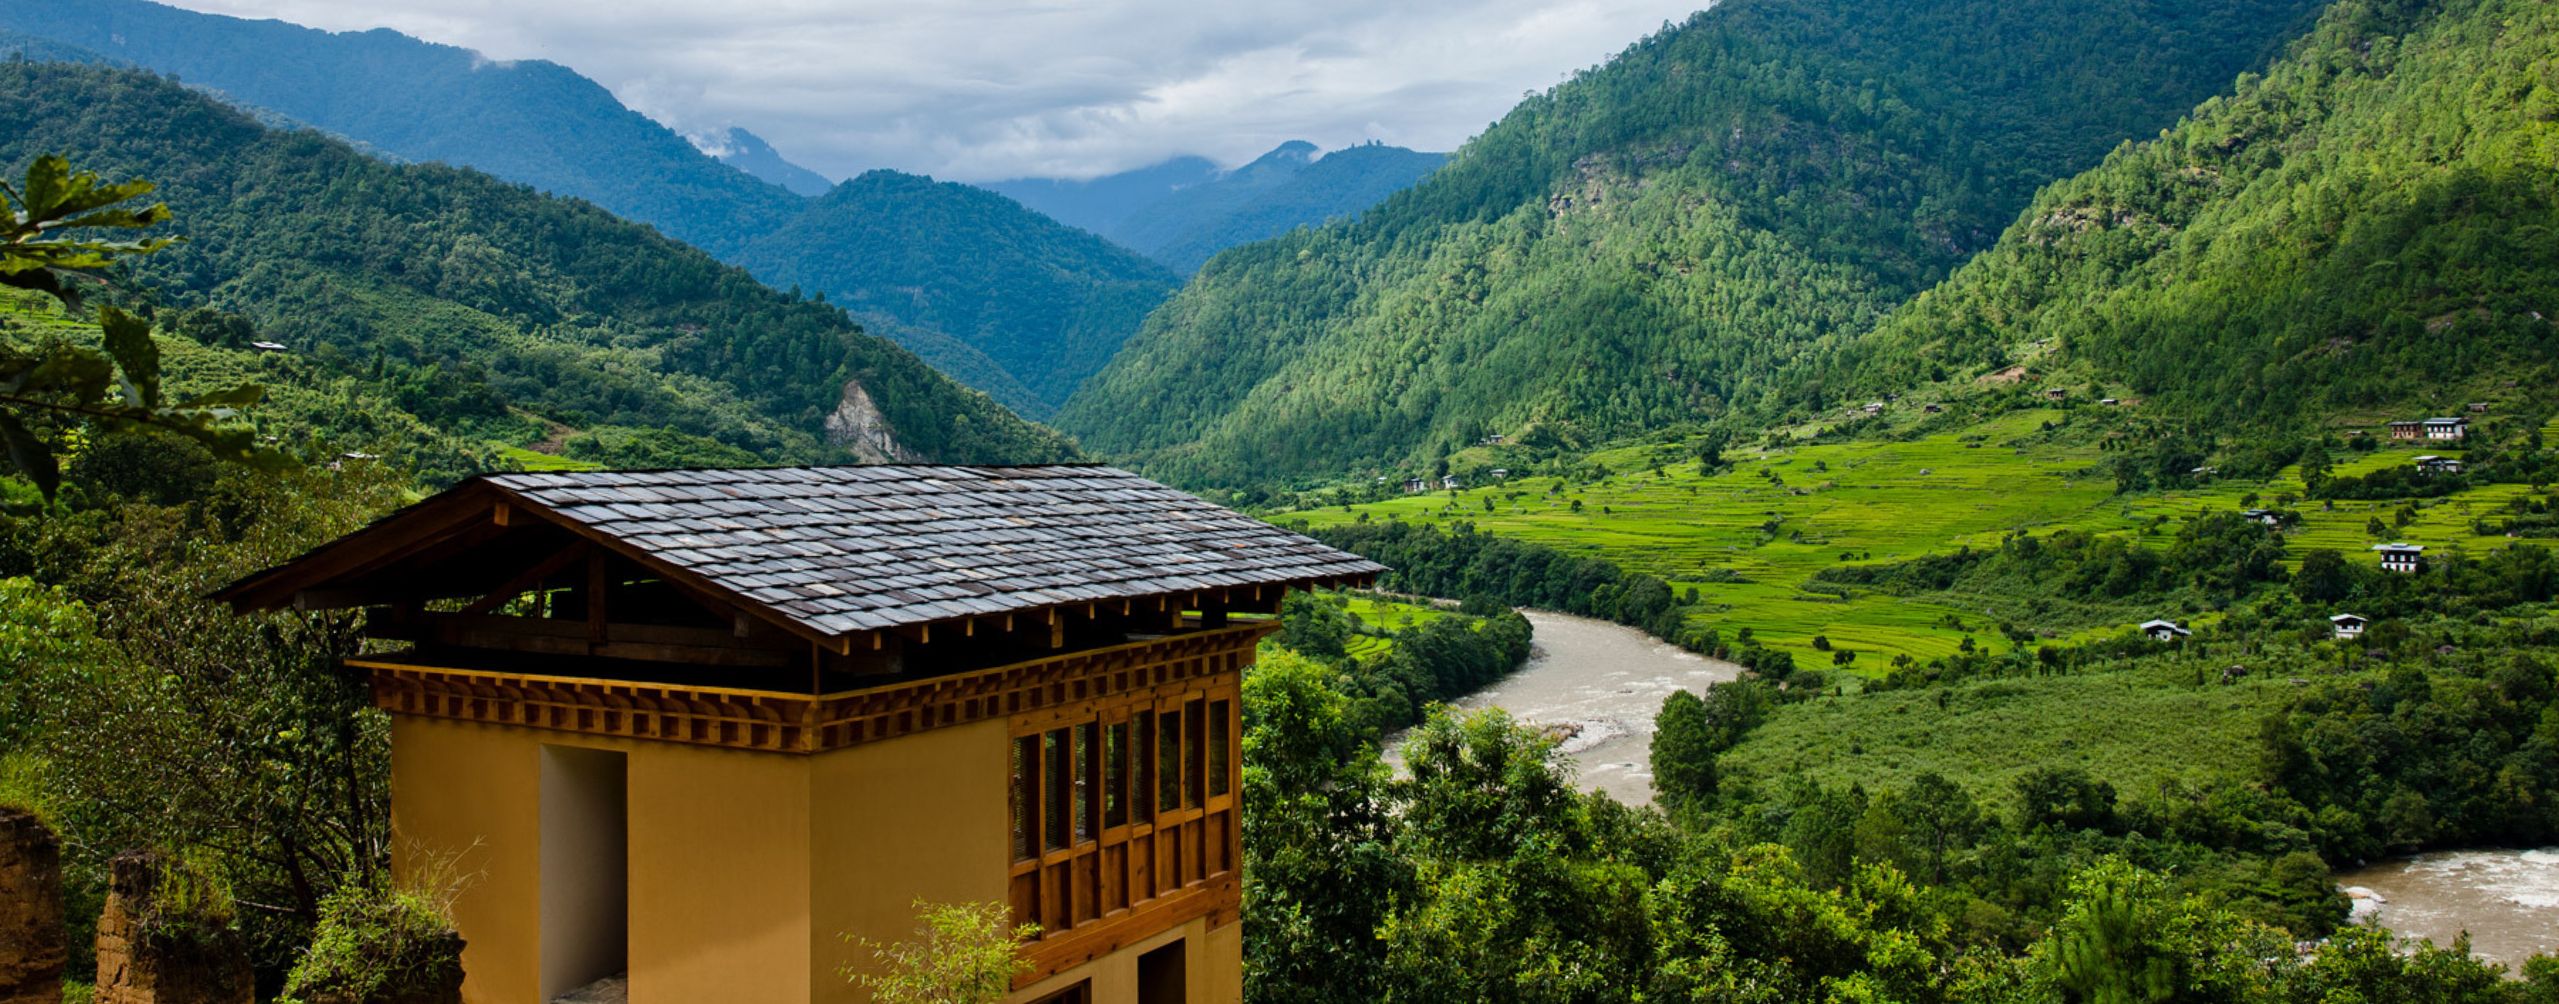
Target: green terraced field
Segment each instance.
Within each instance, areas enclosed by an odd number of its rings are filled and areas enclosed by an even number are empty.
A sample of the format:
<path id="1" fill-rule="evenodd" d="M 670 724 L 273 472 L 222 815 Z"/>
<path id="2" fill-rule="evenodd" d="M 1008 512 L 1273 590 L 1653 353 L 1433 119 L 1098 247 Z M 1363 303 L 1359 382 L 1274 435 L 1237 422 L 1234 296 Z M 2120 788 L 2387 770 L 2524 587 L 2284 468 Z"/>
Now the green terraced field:
<path id="1" fill-rule="evenodd" d="M 2166 785 L 2205 786 L 2214 781 L 2254 779 L 2262 753 L 2254 724 L 2293 690 L 2286 681 L 2258 678 L 2233 686 L 2194 684 L 2189 666 L 2162 664 L 2128 672 L 1975 682 L 1925 690 L 1871 692 L 1786 705 L 1718 763 L 1730 777 L 1771 783 L 1805 775 L 1829 785 L 1863 784 L 1870 790 L 1898 790 L 1920 773 L 1933 771 L 1964 784 L 1988 802 L 2004 802 L 2017 775 L 2036 767 L 2082 767 L 2129 798 L 2153 796 Z"/>
<path id="2" fill-rule="evenodd" d="M 2244 495 L 2301 494 L 2296 470 L 2262 482 L 2224 481 L 2197 488 L 2119 496 L 2099 448 L 2043 428 L 2066 417 L 2059 409 L 2016 412 L 1958 431 L 1898 441 L 1875 439 L 1731 453 L 1732 469 L 1703 477 L 1694 461 L 1653 469 L 1649 445 L 1606 450 L 1587 458 L 1615 473 L 1587 484 L 1546 476 L 1279 515 L 1319 526 L 1387 519 L 1444 526 L 1463 520 L 1483 530 L 1609 560 L 1700 591 L 1704 601 L 1696 622 L 1730 632 L 1746 626 L 1767 643 L 1801 650 L 1817 634 L 1869 656 L 1857 668 L 1875 672 L 1897 653 L 1924 659 L 1953 653 L 1966 635 L 2000 649 L 1985 610 L 1861 591 L 1846 598 L 1801 588 L 1820 570 L 1848 563 L 1889 563 L 1966 546 L 1993 546 L 2009 532 L 2071 529 L 2150 536 L 2164 545 L 2176 520 L 2207 510 L 2239 508 Z M 2527 488 L 2500 484 L 2421 504 L 2414 523 L 2387 536 L 2449 551 L 2503 544 L 2474 536 L 2471 524 Z M 2333 512 L 2297 502 L 2303 521 L 2288 537 L 2292 553 L 2323 546 L 2362 555 L 2374 542 L 2365 525 L 2376 515 L 2388 523 L 2399 502 L 2338 502 Z M 2333 469 L 2341 476 L 2406 462 L 2419 453 L 2459 454 L 2435 444 L 2342 455 Z M 2064 640 L 2121 630 L 2111 623 L 2062 636 Z"/>
<path id="3" fill-rule="evenodd" d="M 1352 637 L 1347 647 L 1349 656 L 1364 661 L 1382 656 L 1393 648 L 1392 633 L 1419 626 L 1449 615 L 1448 611 L 1427 605 L 1402 602 L 1379 594 L 1353 593 L 1344 597 L 1345 608 L 1360 624 L 1362 632 Z"/>

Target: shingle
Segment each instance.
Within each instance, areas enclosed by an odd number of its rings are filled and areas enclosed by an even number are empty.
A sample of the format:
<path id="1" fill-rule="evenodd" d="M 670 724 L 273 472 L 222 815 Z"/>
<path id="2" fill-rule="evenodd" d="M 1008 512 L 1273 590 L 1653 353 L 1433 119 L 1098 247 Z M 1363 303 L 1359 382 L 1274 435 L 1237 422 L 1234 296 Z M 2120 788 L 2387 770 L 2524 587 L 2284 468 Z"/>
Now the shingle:
<path id="1" fill-rule="evenodd" d="M 1065 466 L 974 468 L 878 465 L 816 468 L 517 474 L 491 476 L 489 482 L 774 609 L 821 632 L 838 633 L 1079 602 L 1382 572 L 1381 566 L 1117 469 Z"/>

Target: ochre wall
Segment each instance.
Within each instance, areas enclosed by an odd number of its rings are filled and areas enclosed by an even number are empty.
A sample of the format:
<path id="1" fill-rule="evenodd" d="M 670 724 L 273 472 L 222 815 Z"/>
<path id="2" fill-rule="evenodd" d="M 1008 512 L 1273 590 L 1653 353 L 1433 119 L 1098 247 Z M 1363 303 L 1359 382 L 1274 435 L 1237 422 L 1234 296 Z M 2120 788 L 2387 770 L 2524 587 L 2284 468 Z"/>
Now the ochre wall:
<path id="1" fill-rule="evenodd" d="M 540 752 L 544 743 L 624 751 L 628 756 L 630 947 L 633 1004 L 675 1004 L 712 1000 L 808 1000 L 811 995 L 809 758 L 393 716 L 393 813 L 399 868 L 407 875 L 432 858 L 455 859 L 469 883 L 454 904 L 456 924 L 464 936 L 467 1004 L 523 1004 L 540 1001 Z"/>
<path id="2" fill-rule="evenodd" d="M 814 923 L 808 930 L 818 1001 L 852 1003 L 863 999 L 837 971 L 848 964 L 870 968 L 870 956 L 844 940 L 848 934 L 887 944 L 911 939 L 917 923 L 914 901 L 1004 903 L 1009 826 L 1006 782 L 1009 772 L 1006 722 L 997 719 L 929 731 L 814 757 Z"/>
<path id="3" fill-rule="evenodd" d="M 543 744 L 618 750 L 628 754 L 631 1000 L 636 1004 L 732 1001 L 859 1003 L 862 999 L 837 970 L 870 960 L 842 939 L 848 933 L 888 943 L 912 937 L 915 902 L 1003 902 L 1006 897 L 1008 726 L 1000 719 L 938 729 L 812 757 L 604 737 L 394 715 L 393 817 L 404 874 L 433 858 L 455 859 L 470 883 L 454 904 L 457 924 L 467 939 L 465 1000 L 471 1004 L 537 1004 L 540 963 L 540 781 Z M 1241 1004 L 1241 926 L 1193 920 L 1014 995 L 1027 1002 L 1090 977 L 1099 1003 L 1134 1001 L 1137 957 L 1178 937 L 1190 944 L 1186 973 L 1192 1004 Z"/>

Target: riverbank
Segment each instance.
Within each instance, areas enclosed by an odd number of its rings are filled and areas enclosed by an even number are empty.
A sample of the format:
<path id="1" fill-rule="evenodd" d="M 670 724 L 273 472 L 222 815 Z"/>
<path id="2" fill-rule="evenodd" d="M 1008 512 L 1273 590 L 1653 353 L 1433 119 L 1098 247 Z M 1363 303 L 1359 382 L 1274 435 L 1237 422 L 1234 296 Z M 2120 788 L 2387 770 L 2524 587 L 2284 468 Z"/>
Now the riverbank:
<path id="1" fill-rule="evenodd" d="M 1451 704 L 1468 711 L 1500 706 L 1522 721 L 1569 731 L 1563 750 L 1577 763 L 1576 779 L 1583 789 L 1603 792 L 1627 804 L 1649 804 L 1653 797 L 1649 757 L 1655 717 L 1667 695 L 1682 688 L 1702 693 L 1709 684 L 1738 678 L 1741 666 L 1688 652 L 1629 627 L 1595 619 L 1536 610 L 1522 610 L 1534 629 L 1533 651 L 1521 668 L 1493 685 Z M 1401 735 L 1389 739 L 1390 756 Z"/>
<path id="2" fill-rule="evenodd" d="M 2515 967 L 2534 954 L 2559 954 L 2559 847 L 2534 850 L 2479 850 L 2432 852 L 2340 874 L 2336 880 L 2354 899 L 2356 920 L 2383 924 L 2405 939 L 2423 938 L 2447 947 L 2465 930 L 2471 935 L 2473 955 Z"/>

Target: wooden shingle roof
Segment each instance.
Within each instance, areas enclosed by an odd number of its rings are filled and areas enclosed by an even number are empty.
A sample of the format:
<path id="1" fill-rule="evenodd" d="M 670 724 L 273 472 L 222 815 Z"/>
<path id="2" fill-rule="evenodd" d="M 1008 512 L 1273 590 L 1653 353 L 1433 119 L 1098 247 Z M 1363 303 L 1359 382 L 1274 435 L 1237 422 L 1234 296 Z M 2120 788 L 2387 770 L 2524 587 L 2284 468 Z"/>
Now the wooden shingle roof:
<path id="1" fill-rule="evenodd" d="M 629 556 L 744 601 L 813 635 L 830 636 L 1074 604 L 1234 588 L 1366 581 L 1385 567 L 1125 471 L 1099 466 L 990 467 L 865 465 L 824 467 L 502 474 L 475 478 L 438 497 L 487 492 Z M 280 605 L 292 591 L 329 589 L 326 548 L 224 590 L 223 597 L 243 606 Z M 339 542 L 335 547 L 395 529 L 410 514 L 436 505 L 431 499 Z"/>

